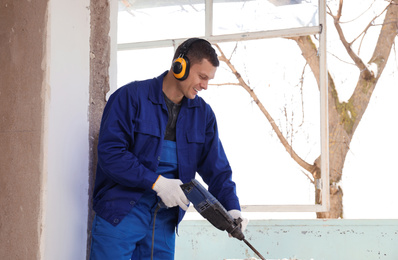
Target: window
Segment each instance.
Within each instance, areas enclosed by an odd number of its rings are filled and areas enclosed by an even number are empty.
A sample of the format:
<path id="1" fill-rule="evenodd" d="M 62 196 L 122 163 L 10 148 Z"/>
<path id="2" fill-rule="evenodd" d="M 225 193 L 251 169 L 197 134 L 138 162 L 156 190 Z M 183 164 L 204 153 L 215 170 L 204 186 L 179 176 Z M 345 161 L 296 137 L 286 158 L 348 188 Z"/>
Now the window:
<path id="1" fill-rule="evenodd" d="M 227 63 L 221 62 L 215 78 L 208 90 L 200 94 L 212 107 L 217 116 L 221 139 L 234 172 L 234 178 L 238 186 L 238 194 L 245 212 L 314 212 L 327 211 L 329 206 L 329 185 L 327 87 L 326 72 L 325 1 L 305 0 L 186 0 L 162 1 L 140 0 L 133 1 L 119 0 L 118 24 L 117 85 L 121 86 L 131 81 L 155 77 L 170 68 L 175 48 L 188 37 L 201 37 L 211 41 L 221 56 L 221 51 L 243 78 L 272 118 L 267 120 L 252 96 L 238 82 Z M 320 90 L 295 41 L 286 39 L 287 37 L 314 35 L 319 39 L 320 74 L 319 79 Z M 321 179 L 315 180 L 294 161 L 276 134 L 272 124 L 280 130 L 288 145 L 304 160 L 313 163 L 317 157 L 321 155 Z M 322 204 L 315 204 L 315 187 L 321 191 Z M 314 88 L 303 88 L 301 84 L 303 79 Z"/>

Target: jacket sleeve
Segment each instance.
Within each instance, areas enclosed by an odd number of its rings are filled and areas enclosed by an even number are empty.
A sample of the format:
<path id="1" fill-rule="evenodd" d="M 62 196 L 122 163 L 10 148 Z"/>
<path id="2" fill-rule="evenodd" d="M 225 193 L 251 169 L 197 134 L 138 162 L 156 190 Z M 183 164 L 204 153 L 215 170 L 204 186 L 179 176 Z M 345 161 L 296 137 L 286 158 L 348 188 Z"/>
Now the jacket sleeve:
<path id="1" fill-rule="evenodd" d="M 223 206 L 228 210 L 235 209 L 240 210 L 239 200 L 236 193 L 236 186 L 232 179 L 232 171 L 226 155 L 221 142 L 219 136 L 216 118 L 214 113 L 208 104 L 206 104 L 206 117 L 205 142 L 204 149 L 202 153 L 201 161 L 198 168 L 198 172 L 209 187 L 209 192 L 218 199 Z"/>
<path id="2" fill-rule="evenodd" d="M 146 189 L 150 188 L 158 176 L 154 171 L 144 166 L 132 151 L 132 146 L 134 146 L 134 131 L 135 127 L 134 123 L 138 105 L 135 95 L 130 94 L 131 90 L 127 86 L 117 90 L 110 98 L 105 107 L 101 123 L 98 145 L 98 165 L 107 177 L 111 179 L 115 182 L 124 186 L 133 187 L 137 187 Z"/>

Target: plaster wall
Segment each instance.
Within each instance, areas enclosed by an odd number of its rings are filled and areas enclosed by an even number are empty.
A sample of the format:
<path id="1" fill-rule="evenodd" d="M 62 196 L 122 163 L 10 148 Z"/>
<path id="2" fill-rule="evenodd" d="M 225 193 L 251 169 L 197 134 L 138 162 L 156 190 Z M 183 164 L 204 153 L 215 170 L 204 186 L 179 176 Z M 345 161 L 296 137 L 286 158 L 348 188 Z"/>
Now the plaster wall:
<path id="1" fill-rule="evenodd" d="M 44 259 L 84 259 L 86 254 L 88 191 L 88 171 L 89 151 L 88 130 L 89 126 L 88 115 L 90 64 L 90 0 L 75 0 L 63 1 L 49 0 L 48 32 L 48 66 L 50 90 L 48 108 L 48 139 L 47 161 L 47 175 L 45 195 L 44 235 L 43 239 L 44 249 Z"/>
<path id="2" fill-rule="evenodd" d="M 0 0 L 0 120 L 0 259 L 40 259 L 41 212 L 42 206 L 41 199 L 42 183 L 45 166 L 43 162 L 45 114 L 46 72 L 46 38 L 47 34 L 46 25 L 48 0 L 24 1 Z"/>

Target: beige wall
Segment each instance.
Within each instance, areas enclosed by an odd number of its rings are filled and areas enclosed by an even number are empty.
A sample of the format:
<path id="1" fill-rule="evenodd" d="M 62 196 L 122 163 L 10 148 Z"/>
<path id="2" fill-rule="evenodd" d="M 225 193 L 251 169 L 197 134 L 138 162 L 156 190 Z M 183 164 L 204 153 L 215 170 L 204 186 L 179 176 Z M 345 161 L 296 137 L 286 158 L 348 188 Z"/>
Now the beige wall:
<path id="1" fill-rule="evenodd" d="M 43 148 L 42 144 L 44 120 L 44 103 L 43 99 L 45 76 L 43 60 L 46 41 L 47 0 L 26 1 L 0 0 L 0 119 L 0 236 L 0 259 L 39 259 L 41 204 L 40 198 L 43 162 L 42 158 Z"/>
<path id="2" fill-rule="evenodd" d="M 108 0 L 73 1 L 64 2 L 44 0 L 0 0 L 0 175 L 0 259 L 69 259 L 72 255 L 84 260 L 86 246 L 81 236 L 88 231 L 88 243 L 90 238 L 90 229 L 92 217 L 91 202 L 92 185 L 95 169 L 96 157 L 95 153 L 100 119 L 105 102 L 105 95 L 109 88 L 109 12 L 110 8 Z M 61 158 L 53 152 L 58 147 L 59 135 L 65 136 L 65 132 L 74 141 L 73 145 L 67 140 L 61 141 Z M 90 121 L 90 129 L 85 129 L 84 123 Z M 85 138 L 91 149 L 84 144 L 79 145 Z M 65 145 L 73 152 L 65 154 Z M 69 21 L 60 17 L 65 16 L 75 18 Z M 67 219 L 62 219 L 64 225 L 60 225 L 59 220 L 63 215 Z M 69 76 L 70 82 L 65 82 L 64 76 Z M 113 8 L 117 9 L 117 2 L 113 1 Z M 89 22 L 87 18 L 87 12 L 91 13 Z M 75 104 L 73 108 L 63 104 Z M 66 130 L 60 122 L 68 125 Z M 89 33 L 88 22 L 92 25 Z M 78 121 L 78 126 L 70 127 Z M 89 214 L 87 226 L 87 210 Z"/>

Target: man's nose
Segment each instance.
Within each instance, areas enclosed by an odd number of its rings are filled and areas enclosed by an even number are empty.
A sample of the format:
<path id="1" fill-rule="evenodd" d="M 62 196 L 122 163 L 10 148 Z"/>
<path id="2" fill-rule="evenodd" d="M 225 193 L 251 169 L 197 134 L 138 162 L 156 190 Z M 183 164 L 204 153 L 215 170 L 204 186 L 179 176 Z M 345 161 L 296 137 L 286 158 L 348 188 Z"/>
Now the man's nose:
<path id="1" fill-rule="evenodd" d="M 201 88 L 205 90 L 207 90 L 208 86 L 208 81 L 205 81 L 201 83 Z"/>

